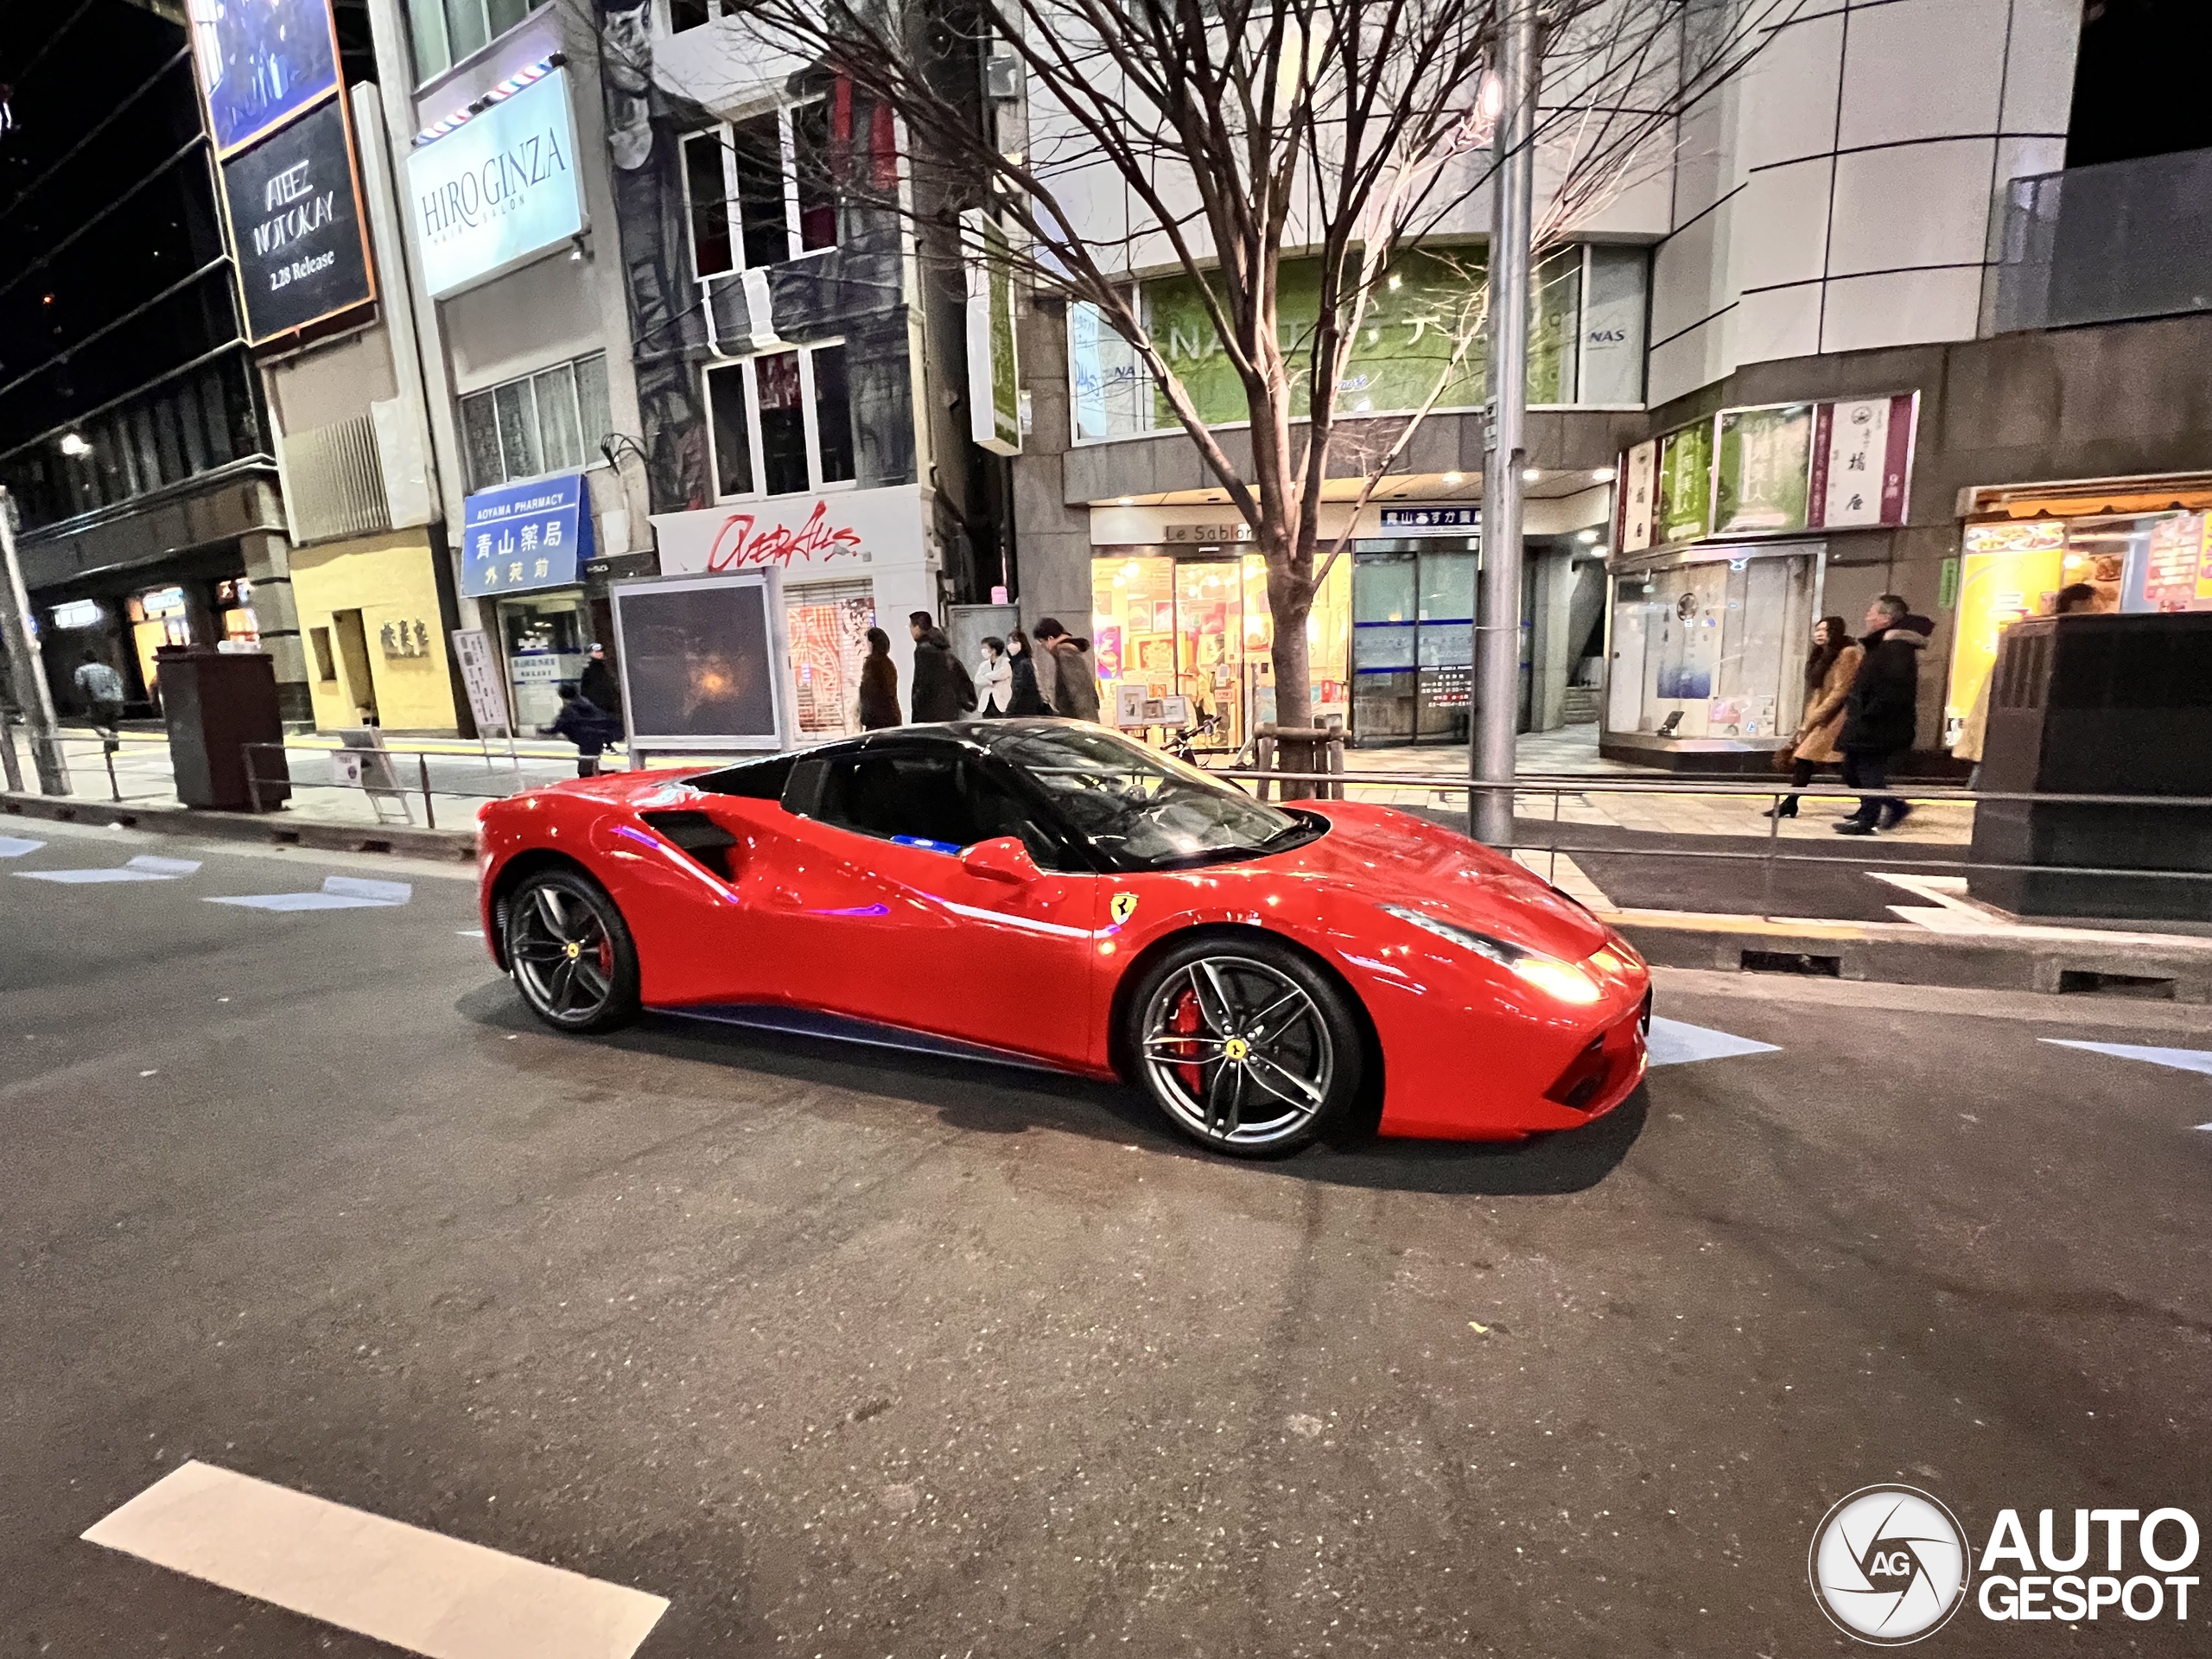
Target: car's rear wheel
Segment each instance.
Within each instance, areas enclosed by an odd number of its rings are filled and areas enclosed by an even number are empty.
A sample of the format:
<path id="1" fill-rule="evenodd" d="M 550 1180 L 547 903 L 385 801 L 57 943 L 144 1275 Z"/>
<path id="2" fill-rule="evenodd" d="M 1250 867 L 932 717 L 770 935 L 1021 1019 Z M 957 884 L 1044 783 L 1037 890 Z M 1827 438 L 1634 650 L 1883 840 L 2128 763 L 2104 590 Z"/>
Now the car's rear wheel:
<path id="1" fill-rule="evenodd" d="M 638 1013 L 639 981 L 635 944 L 613 899 L 596 882 L 572 870 L 548 868 L 524 877 L 504 906 L 505 950 L 516 986 L 534 1014 L 554 1028 L 575 1034 L 604 1032 L 627 1023 Z"/>
<path id="2" fill-rule="evenodd" d="M 1357 1024 L 1343 990 L 1300 954 L 1264 938 L 1199 938 L 1171 950 L 1152 967 L 1130 1002 L 1129 1055 L 1138 1077 L 1175 1128 L 1205 1146 L 1239 1156 L 1273 1156 L 1304 1147 L 1344 1117 L 1359 1090 L 1363 1052 Z"/>

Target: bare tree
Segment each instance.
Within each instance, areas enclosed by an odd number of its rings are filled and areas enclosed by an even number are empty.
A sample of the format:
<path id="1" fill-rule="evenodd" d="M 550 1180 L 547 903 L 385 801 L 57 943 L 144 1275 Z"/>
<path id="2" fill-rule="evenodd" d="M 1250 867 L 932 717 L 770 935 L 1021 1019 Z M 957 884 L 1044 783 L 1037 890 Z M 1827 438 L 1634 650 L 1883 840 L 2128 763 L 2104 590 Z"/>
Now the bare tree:
<path id="1" fill-rule="evenodd" d="M 1301 727 L 1312 719 L 1306 621 L 1320 583 L 1351 536 L 1319 537 L 1325 482 L 1356 480 L 1355 512 L 1402 461 L 1423 419 L 1444 403 L 1472 404 L 1486 288 L 1471 261 L 1470 199 L 1491 177 L 1496 93 L 1486 73 L 1503 10 L 1539 4 L 1548 86 L 1535 131 L 1548 185 L 1537 219 L 1538 253 L 1641 170 L 1667 164 L 1677 116 L 1734 73 L 1804 0 L 758 0 L 744 15 L 763 37 L 884 104 L 899 118 L 908 150 L 905 205 L 944 246 L 960 206 L 988 207 L 1008 230 L 989 256 L 1010 260 L 1033 292 L 1090 305 L 1122 340 L 1249 526 L 1267 568 L 1278 720 Z M 1373 412 L 1346 395 L 1346 376 L 1377 295 L 1399 286 L 1417 258 L 1428 275 L 1429 383 L 1404 407 Z M 1133 274 L 1173 280 L 1206 321 L 1241 391 L 1250 428 L 1249 463 L 1231 455 L 1137 301 Z M 977 71 L 989 54 L 1018 60 L 1025 87 L 1022 120 L 1007 122 L 975 96 Z M 1136 205 L 1129 224 L 1099 226 L 1091 200 L 1103 183 Z M 1281 277 L 1292 261 L 1300 276 L 1287 301 Z"/>

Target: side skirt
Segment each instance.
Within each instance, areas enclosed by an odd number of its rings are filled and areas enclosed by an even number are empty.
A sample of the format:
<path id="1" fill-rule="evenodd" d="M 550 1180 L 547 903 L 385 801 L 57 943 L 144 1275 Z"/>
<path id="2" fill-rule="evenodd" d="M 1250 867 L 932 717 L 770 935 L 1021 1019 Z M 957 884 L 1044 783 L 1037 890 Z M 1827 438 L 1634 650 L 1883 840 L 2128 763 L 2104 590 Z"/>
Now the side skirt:
<path id="1" fill-rule="evenodd" d="M 649 1012 L 763 1032 L 847 1043 L 941 1058 L 988 1064 L 1055 1076 L 1079 1076 L 1084 1074 L 1021 1053 L 850 1017 L 774 1005 L 718 1005 L 652 1006 Z"/>

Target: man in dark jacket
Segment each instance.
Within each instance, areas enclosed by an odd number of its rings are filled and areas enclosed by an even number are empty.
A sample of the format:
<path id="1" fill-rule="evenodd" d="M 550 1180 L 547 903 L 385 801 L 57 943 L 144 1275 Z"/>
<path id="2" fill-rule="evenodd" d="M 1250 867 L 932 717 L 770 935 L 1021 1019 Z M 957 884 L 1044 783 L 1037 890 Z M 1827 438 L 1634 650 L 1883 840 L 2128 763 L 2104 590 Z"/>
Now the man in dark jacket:
<path id="1" fill-rule="evenodd" d="M 1096 671 L 1089 655 L 1089 639 L 1071 635 L 1058 620 L 1048 616 L 1039 620 L 1034 635 L 1038 645 L 1051 655 L 1055 668 L 1052 705 L 1054 712 L 1065 718 L 1097 721 L 1101 715 Z"/>
<path id="2" fill-rule="evenodd" d="M 973 682 L 966 669 L 950 652 L 948 639 L 927 613 L 918 611 L 910 614 L 910 632 L 915 643 L 911 704 L 912 719 L 918 723 L 955 720 L 976 708 L 977 699 Z"/>
<path id="3" fill-rule="evenodd" d="M 1910 750 L 1915 740 L 1919 662 L 1934 626 L 1928 619 L 1911 615 L 1905 600 L 1886 594 L 1872 602 L 1864 622 L 1868 631 L 1860 641 L 1865 655 L 1847 696 L 1845 720 L 1836 744 L 1843 754 L 1842 774 L 1846 787 L 1876 791 L 1885 789 L 1893 760 Z M 1868 794 L 1861 798 L 1856 810 L 1834 826 L 1839 834 L 1865 836 L 1895 828 L 1911 811 L 1909 804 L 1896 796 Z"/>
<path id="4" fill-rule="evenodd" d="M 562 705 L 554 722 L 539 729 L 539 735 L 562 737 L 575 744 L 578 750 L 577 777 L 588 778 L 599 775 L 601 755 L 608 744 L 620 741 L 625 733 L 622 721 L 582 696 L 575 683 L 563 682 L 557 688 Z"/>
<path id="5" fill-rule="evenodd" d="M 582 671 L 578 686 L 580 695 L 599 709 L 611 715 L 619 714 L 621 706 L 617 678 L 601 643 L 593 641 L 588 647 L 588 659 Z"/>

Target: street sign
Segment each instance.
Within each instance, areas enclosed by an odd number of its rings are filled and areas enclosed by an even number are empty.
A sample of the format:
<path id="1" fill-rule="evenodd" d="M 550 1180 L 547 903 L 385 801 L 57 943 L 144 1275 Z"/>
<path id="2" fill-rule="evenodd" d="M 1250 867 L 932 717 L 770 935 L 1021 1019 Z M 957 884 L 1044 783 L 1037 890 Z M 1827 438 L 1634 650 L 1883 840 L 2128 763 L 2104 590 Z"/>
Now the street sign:
<path id="1" fill-rule="evenodd" d="M 481 735 L 511 735 L 510 717 L 499 678 L 497 658 L 484 629 L 457 629 L 451 632 L 450 638 L 473 717 Z"/>

